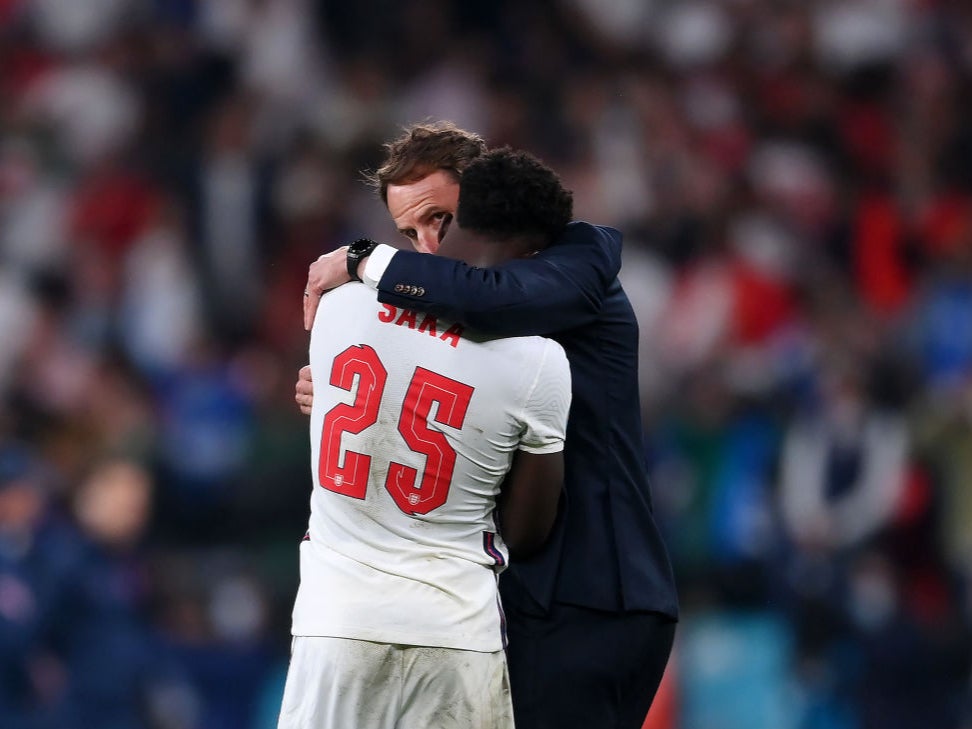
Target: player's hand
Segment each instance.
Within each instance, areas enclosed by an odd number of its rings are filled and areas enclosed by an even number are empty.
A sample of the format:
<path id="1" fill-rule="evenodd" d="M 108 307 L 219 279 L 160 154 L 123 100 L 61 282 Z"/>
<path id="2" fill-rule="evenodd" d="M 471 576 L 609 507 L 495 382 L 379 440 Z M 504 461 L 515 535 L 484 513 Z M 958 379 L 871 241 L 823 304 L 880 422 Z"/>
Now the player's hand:
<path id="1" fill-rule="evenodd" d="M 314 262 L 309 267 L 308 279 L 303 298 L 303 313 L 305 330 L 311 330 L 321 297 L 325 292 L 351 280 L 347 270 L 347 246 L 343 246 L 335 250 L 322 255 Z"/>
<path id="2" fill-rule="evenodd" d="M 298 379 L 295 386 L 295 400 L 301 412 L 306 415 L 310 415 L 313 401 L 313 385 L 311 377 L 311 370 L 310 365 L 306 365 L 300 368 L 298 375 Z"/>

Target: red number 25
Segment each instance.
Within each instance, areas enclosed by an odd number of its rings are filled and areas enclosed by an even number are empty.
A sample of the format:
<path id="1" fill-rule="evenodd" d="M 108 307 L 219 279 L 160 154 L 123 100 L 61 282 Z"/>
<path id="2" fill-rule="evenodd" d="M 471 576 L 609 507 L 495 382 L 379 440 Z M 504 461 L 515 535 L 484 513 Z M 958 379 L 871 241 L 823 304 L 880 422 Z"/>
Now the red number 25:
<path id="1" fill-rule="evenodd" d="M 389 466 L 385 486 L 399 508 L 408 515 L 425 514 L 445 504 L 455 467 L 456 453 L 442 433 L 428 428 L 433 403 L 438 405 L 433 421 L 457 429 L 462 427 L 474 389 L 473 387 L 417 366 L 406 392 L 398 423 L 398 430 L 411 451 L 427 456 L 420 479 L 417 469 L 392 461 Z M 334 358 L 329 384 L 356 394 L 352 404 L 337 404 L 325 414 L 320 446 L 318 477 L 322 488 L 358 499 L 365 499 L 371 456 L 347 449 L 343 463 L 340 462 L 342 433 L 359 434 L 377 422 L 382 395 L 387 379 L 387 372 L 374 349 L 366 345 L 354 345 Z"/>

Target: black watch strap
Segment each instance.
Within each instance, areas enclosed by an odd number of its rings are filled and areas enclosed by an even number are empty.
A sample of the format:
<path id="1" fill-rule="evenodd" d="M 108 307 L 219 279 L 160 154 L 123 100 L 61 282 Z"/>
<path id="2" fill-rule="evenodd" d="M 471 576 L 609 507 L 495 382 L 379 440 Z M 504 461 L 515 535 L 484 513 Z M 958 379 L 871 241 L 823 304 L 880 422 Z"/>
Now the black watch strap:
<path id="1" fill-rule="evenodd" d="M 369 256 L 374 250 L 378 246 L 377 242 L 370 239 L 363 238 L 354 241 L 348 247 L 346 256 L 347 270 L 350 276 L 353 281 L 362 281 L 357 272 L 358 267 L 362 259 Z"/>

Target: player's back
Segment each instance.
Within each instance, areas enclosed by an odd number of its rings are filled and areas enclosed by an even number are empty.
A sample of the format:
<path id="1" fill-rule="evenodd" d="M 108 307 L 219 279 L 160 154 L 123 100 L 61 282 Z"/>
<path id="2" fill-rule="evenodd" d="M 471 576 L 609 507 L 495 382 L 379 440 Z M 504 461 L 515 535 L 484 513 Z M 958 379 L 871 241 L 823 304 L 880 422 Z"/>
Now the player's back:
<path id="1" fill-rule="evenodd" d="M 294 633 L 489 651 L 502 647 L 495 577 L 506 564 L 507 553 L 493 517 L 499 487 L 517 448 L 538 452 L 559 450 L 563 444 L 554 413 L 566 413 L 570 378 L 562 348 L 540 337 L 483 340 L 435 317 L 378 303 L 373 289 L 350 283 L 323 297 L 311 338 L 311 365 L 315 391 L 311 430 L 313 488 L 309 534 L 301 548 L 301 585 L 294 611 Z"/>

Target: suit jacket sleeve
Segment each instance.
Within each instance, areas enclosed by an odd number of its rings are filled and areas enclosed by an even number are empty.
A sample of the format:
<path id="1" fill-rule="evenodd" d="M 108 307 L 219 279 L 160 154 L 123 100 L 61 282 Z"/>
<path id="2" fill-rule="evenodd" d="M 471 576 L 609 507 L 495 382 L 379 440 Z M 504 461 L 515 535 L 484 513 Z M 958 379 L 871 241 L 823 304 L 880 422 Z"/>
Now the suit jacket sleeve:
<path id="1" fill-rule="evenodd" d="M 575 221 L 556 243 L 532 258 L 512 260 L 491 268 L 477 268 L 452 259 L 400 250 L 393 256 L 378 285 L 379 301 L 401 307 L 432 313 L 439 317 L 462 322 L 479 331 L 498 336 L 546 335 L 587 324 L 597 316 L 609 286 L 620 270 L 621 234 L 614 229 Z"/>

